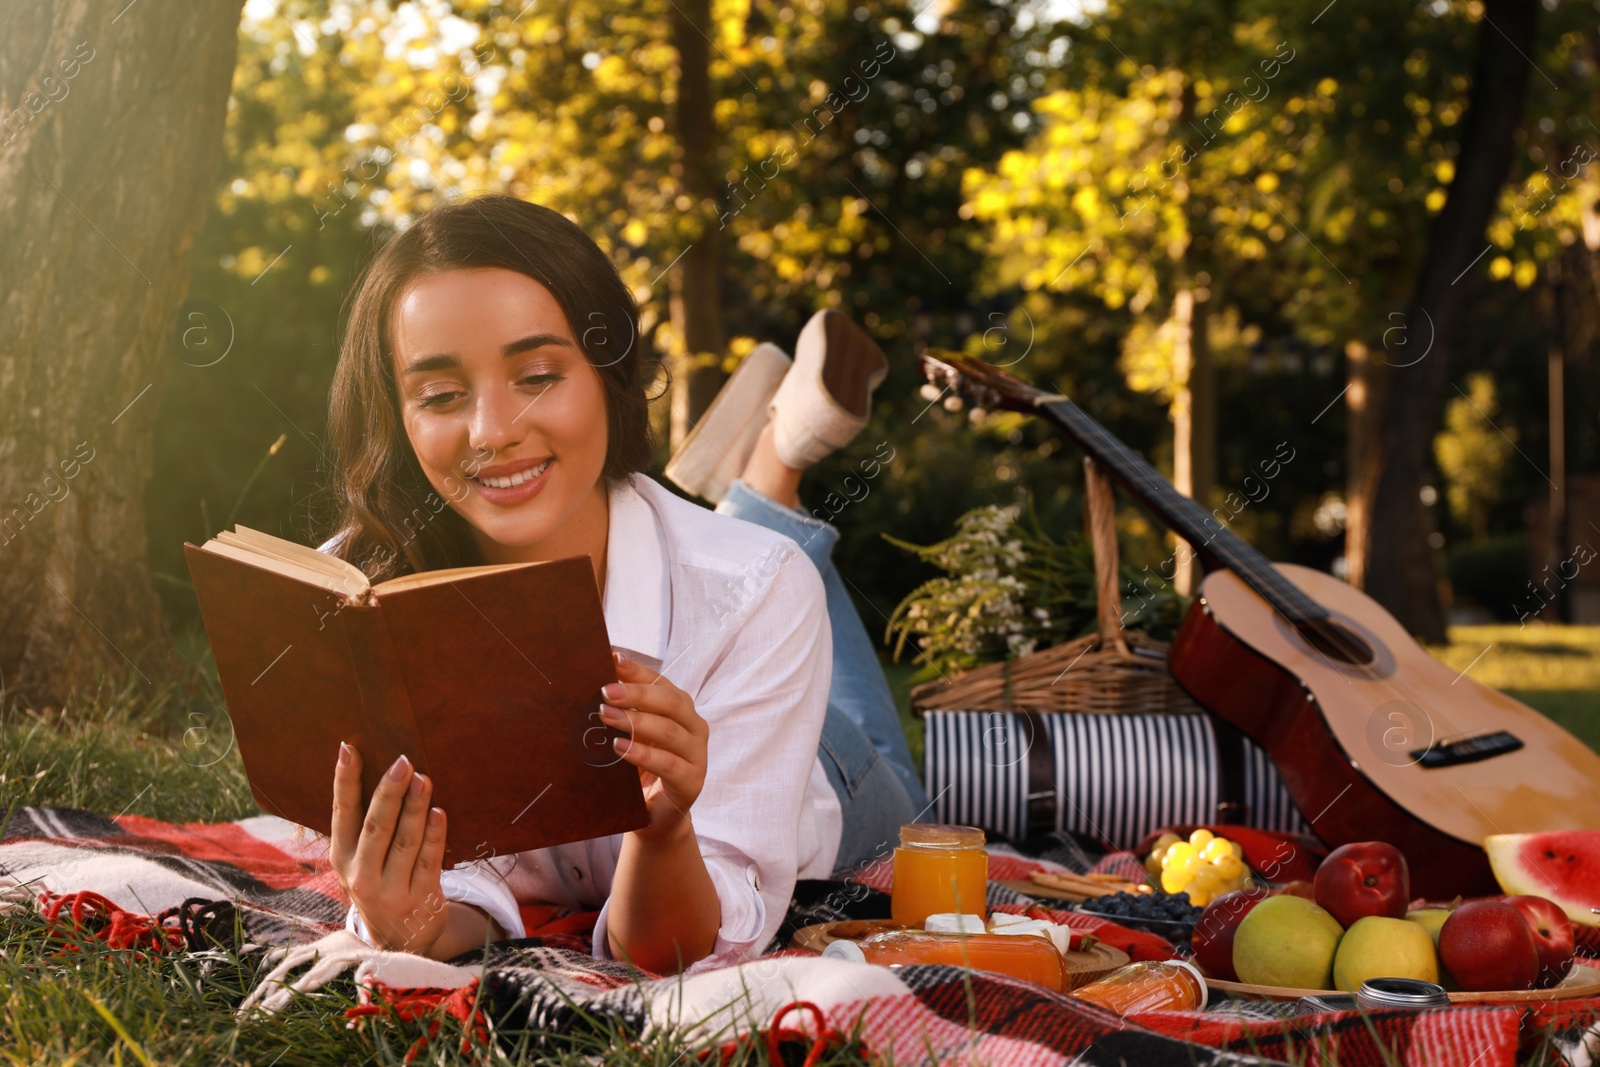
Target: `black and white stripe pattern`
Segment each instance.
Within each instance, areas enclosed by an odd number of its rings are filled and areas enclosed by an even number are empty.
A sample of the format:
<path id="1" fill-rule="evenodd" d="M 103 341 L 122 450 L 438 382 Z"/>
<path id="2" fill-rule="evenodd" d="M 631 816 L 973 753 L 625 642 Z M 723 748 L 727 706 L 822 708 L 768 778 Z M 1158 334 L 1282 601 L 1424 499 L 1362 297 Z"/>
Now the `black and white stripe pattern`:
<path id="1" fill-rule="evenodd" d="M 1202 714 L 1141 714 L 1107 715 L 1057 713 L 1042 715 L 1047 737 L 1035 740 L 1027 717 L 1007 712 L 936 711 L 925 714 L 925 781 L 938 821 L 977 826 L 1016 840 L 1025 836 L 1028 752 L 1035 741 L 1050 746 L 1054 756 L 1057 828 L 1082 833 L 1118 848 L 1135 848 L 1146 834 L 1160 826 L 1213 821 L 1220 787 L 1216 737 L 1210 717 Z M 1252 828 L 1310 833 L 1267 753 L 1248 741 L 1244 783 Z"/>

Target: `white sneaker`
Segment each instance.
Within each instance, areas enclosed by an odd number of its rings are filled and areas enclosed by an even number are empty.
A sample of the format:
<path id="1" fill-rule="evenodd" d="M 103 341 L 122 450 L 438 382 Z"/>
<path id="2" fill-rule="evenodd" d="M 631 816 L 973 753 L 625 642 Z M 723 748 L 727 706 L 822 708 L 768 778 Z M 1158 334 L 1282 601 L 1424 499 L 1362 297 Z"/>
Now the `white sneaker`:
<path id="1" fill-rule="evenodd" d="M 872 392 L 887 374 L 888 363 L 881 349 L 862 328 L 838 311 L 824 310 L 814 315 L 804 327 L 797 342 L 794 367 L 783 379 L 771 401 L 775 448 L 780 459 L 794 469 L 806 469 L 854 439 L 868 421 Z"/>
<path id="2" fill-rule="evenodd" d="M 737 367 L 664 469 L 664 475 L 681 489 L 715 504 L 721 501 L 732 481 L 741 474 L 769 417 L 769 403 L 794 362 L 776 345 L 762 342 Z"/>

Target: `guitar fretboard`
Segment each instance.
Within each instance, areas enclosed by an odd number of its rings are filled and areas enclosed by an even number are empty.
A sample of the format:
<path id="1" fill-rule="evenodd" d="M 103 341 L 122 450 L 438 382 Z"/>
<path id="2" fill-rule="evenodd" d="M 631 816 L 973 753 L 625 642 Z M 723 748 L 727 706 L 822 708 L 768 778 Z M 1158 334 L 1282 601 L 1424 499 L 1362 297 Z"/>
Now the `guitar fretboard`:
<path id="1" fill-rule="evenodd" d="M 1263 553 L 1232 532 L 1221 519 L 1176 489 L 1154 468 L 1068 399 L 1040 397 L 1034 401 L 1038 408 L 1196 551 L 1209 568 L 1223 567 L 1234 572 L 1291 622 L 1303 622 L 1328 617 L 1328 612 L 1285 578 Z"/>

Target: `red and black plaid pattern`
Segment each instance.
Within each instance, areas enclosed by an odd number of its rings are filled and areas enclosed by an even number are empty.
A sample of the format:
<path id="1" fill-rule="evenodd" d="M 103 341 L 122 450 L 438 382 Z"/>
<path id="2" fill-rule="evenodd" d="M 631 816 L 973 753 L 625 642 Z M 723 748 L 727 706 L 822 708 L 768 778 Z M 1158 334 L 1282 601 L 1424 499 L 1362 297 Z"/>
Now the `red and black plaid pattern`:
<path id="1" fill-rule="evenodd" d="M 1241 1065 L 1295 1059 L 1309 1065 L 1450 1064 L 1495 1067 L 1558 1054 L 1575 1067 L 1589 1067 L 1600 1052 L 1600 1001 L 1542 1001 L 1531 1006 L 1455 1008 L 1417 1014 L 1379 1013 L 1367 1021 L 1352 1013 L 1284 1017 L 1285 1012 L 1227 1003 L 1205 1013 L 1150 1013 L 1123 1019 L 1059 993 L 1008 978 L 928 965 L 887 970 L 780 950 L 736 967 L 662 980 L 586 953 L 595 914 L 528 906 L 523 910 L 534 937 L 494 944 L 478 977 L 453 990 L 386 985 L 376 972 L 364 979 L 364 1003 L 403 1005 L 414 1016 L 434 1009 L 477 1024 L 492 1019 L 500 1029 L 535 1028 L 551 1043 L 600 1017 L 641 1035 L 649 1027 L 711 1028 L 733 1004 L 749 1001 L 744 1030 L 765 1030 L 799 999 L 837 1035 L 858 1034 L 870 1053 L 891 1053 L 898 1064 L 965 1062 L 1033 1064 Z M 197 950 L 208 939 L 231 941 L 235 918 L 243 931 L 240 952 L 307 944 L 341 928 L 345 910 L 321 840 L 270 816 L 219 824 L 172 825 L 136 816 L 109 817 L 67 809 L 16 809 L 0 844 L 0 897 L 54 911 L 55 921 L 91 927 L 111 939 L 152 952 Z M 1175 949 L 1161 938 L 1078 913 L 1049 912 L 1141 959 L 1169 958 Z M 893 870 L 880 862 L 838 886 L 835 897 L 882 910 Z M 991 857 L 991 877 L 1010 881 L 1049 864 L 997 848 Z M 1018 911 L 1039 906 L 997 882 L 990 883 L 990 907 Z M 1600 930 L 1583 929 L 1582 949 L 1600 957 Z M 1100 857 L 1101 869 L 1123 869 L 1134 856 Z M 790 925 L 816 919 L 797 904 Z"/>

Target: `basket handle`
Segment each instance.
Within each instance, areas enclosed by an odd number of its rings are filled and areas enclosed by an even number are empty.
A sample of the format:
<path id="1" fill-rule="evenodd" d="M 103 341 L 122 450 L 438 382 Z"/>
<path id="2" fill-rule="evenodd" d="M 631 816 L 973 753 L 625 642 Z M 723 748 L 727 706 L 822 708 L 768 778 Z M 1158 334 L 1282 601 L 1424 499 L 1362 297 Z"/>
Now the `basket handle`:
<path id="1" fill-rule="evenodd" d="M 1085 521 L 1094 556 L 1096 580 L 1098 629 L 1102 643 L 1111 643 L 1122 657 L 1132 659 L 1133 655 L 1123 635 L 1122 608 L 1119 586 L 1119 557 L 1115 521 L 1115 505 L 1112 484 L 1104 469 L 1087 455 L 1083 460 L 1086 480 L 1086 498 Z"/>

